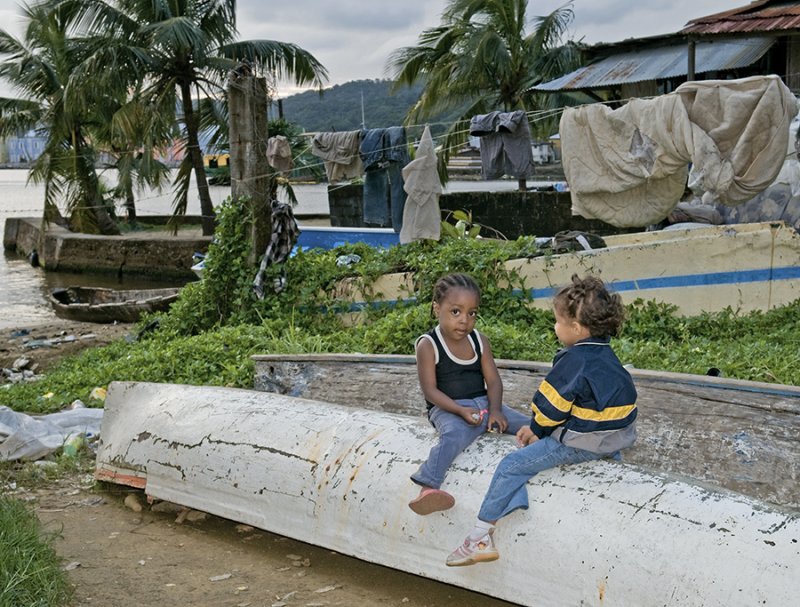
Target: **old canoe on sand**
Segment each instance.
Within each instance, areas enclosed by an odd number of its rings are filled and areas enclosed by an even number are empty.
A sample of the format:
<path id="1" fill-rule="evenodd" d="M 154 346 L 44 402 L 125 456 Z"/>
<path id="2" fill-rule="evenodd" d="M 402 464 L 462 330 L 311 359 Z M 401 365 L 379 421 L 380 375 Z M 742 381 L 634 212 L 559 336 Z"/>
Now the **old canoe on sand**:
<path id="1" fill-rule="evenodd" d="M 49 300 L 57 316 L 68 320 L 98 323 L 135 323 L 146 313 L 164 311 L 177 299 L 180 287 L 151 289 L 123 290 L 89 287 L 69 287 L 52 289 Z"/>
<path id="2" fill-rule="evenodd" d="M 112 383 L 106 402 L 96 469 L 97 478 L 145 488 L 148 494 L 377 563 L 525 605 L 790 605 L 799 593 L 800 529 L 796 499 L 800 389 L 694 376 L 633 371 L 641 395 L 641 440 L 622 463 L 603 461 L 546 471 L 529 482 L 530 510 L 513 512 L 497 528 L 501 560 L 468 568 L 447 568 L 443 560 L 470 528 L 497 461 L 515 447 L 512 438 L 486 434 L 461 454 L 452 467 L 444 487 L 457 497 L 453 510 L 418 518 L 405 504 L 418 492 L 408 477 L 426 457 L 436 435 L 421 412 L 421 398 L 408 357 L 350 357 L 324 364 L 299 357 L 256 357 L 256 385 L 287 393 L 147 383 Z M 537 362 L 501 367 L 508 396 L 523 389 L 526 403 L 532 386 L 547 367 Z M 724 417 L 732 424 L 728 431 L 715 427 L 714 417 Z M 703 405 L 699 412 L 679 406 L 683 401 Z"/>

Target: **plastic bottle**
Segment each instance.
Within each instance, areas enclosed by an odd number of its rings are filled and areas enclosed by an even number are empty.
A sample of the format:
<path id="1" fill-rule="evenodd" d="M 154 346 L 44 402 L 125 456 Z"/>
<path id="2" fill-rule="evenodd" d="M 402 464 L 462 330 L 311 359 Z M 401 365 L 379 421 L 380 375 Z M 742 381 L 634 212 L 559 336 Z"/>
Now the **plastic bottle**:
<path id="1" fill-rule="evenodd" d="M 76 434 L 69 437 L 65 442 L 63 446 L 63 454 L 68 457 L 72 458 L 77 456 L 77 455 L 85 444 L 85 438 L 83 434 Z"/>

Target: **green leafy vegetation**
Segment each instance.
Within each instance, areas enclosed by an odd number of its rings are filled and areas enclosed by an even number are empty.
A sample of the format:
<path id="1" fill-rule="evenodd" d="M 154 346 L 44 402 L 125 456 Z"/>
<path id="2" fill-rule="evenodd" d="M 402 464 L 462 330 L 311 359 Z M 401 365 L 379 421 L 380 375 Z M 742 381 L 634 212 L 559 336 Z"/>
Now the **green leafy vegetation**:
<path id="1" fill-rule="evenodd" d="M 70 589 L 52 544 L 55 538 L 53 534 L 44 533 L 34 513 L 20 500 L 0 495 L 0 607 L 58 607 L 66 604 L 70 597 Z"/>
<path id="2" fill-rule="evenodd" d="M 483 294 L 478 328 L 489 337 L 497 358 L 550 361 L 558 347 L 553 331 L 553 312 L 532 307 L 518 275 L 505 269 L 504 260 L 539 255 L 532 236 L 509 241 L 474 238 L 448 238 L 439 243 L 421 241 L 380 251 L 359 243 L 328 250 L 300 251 L 286 263 L 287 288 L 258 300 L 251 289 L 255 270 L 248 262 L 247 204 L 229 200 L 220 207 L 216 239 L 209 250 L 204 280 L 187 285 L 168 314 L 142 321 L 136 341 L 122 340 L 63 361 L 38 382 L 0 389 L 0 404 L 31 412 L 51 412 L 78 398 L 94 407 L 102 404 L 89 398 L 91 390 L 115 380 L 164 382 L 241 387 L 252 387 L 254 354 L 348 352 L 413 354 L 414 339 L 433 325 L 430 308 L 433 283 L 448 272 L 468 272 L 478 281 Z M 764 313 L 740 314 L 733 310 L 693 317 L 680 317 L 673 306 L 640 301 L 628 306 L 628 320 L 614 347 L 624 363 L 640 368 L 701 374 L 716 366 L 728 377 L 791 384 L 800 383 L 800 349 L 795 329 L 800 302 Z M 401 302 L 391 305 L 382 302 L 379 277 L 392 272 L 410 272 L 413 278 Z M 368 305 L 355 326 L 349 326 L 351 302 L 341 290 L 344 281 L 361 292 Z M 280 275 L 278 267 L 268 270 L 267 285 Z M 358 263 L 336 263 L 358 255 Z"/>

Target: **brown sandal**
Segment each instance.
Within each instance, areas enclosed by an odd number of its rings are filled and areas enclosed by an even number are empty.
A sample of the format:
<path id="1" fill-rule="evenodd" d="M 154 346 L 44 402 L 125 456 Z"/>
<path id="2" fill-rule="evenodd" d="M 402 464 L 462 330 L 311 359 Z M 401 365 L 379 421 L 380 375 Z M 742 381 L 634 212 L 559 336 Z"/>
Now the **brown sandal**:
<path id="1" fill-rule="evenodd" d="M 426 515 L 434 512 L 446 510 L 452 508 L 455 503 L 454 497 L 448 493 L 438 489 L 428 488 L 421 491 L 419 495 L 408 504 L 412 511 L 420 515 Z"/>

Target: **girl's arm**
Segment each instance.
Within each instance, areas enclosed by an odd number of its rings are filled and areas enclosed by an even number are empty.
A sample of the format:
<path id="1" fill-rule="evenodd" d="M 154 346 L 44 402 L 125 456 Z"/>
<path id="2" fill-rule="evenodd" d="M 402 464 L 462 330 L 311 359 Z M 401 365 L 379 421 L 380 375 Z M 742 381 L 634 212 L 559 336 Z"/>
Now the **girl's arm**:
<path id="1" fill-rule="evenodd" d="M 487 427 L 491 430 L 495 426 L 499 426 L 499 431 L 503 433 L 506 430 L 508 423 L 502 411 L 503 387 L 501 378 L 495 362 L 489 340 L 481 333 L 479 333 L 481 341 L 482 349 L 481 366 L 484 379 L 487 389 L 487 396 L 489 403 L 489 418 Z"/>
<path id="2" fill-rule="evenodd" d="M 436 368 L 434 345 L 427 339 L 419 339 L 416 348 L 416 359 L 419 383 L 424 396 L 427 401 L 444 410 L 460 416 L 468 423 L 472 425 L 476 425 L 481 422 L 472 418 L 473 409 L 460 406 L 452 399 L 438 389 L 436 382 Z"/>

